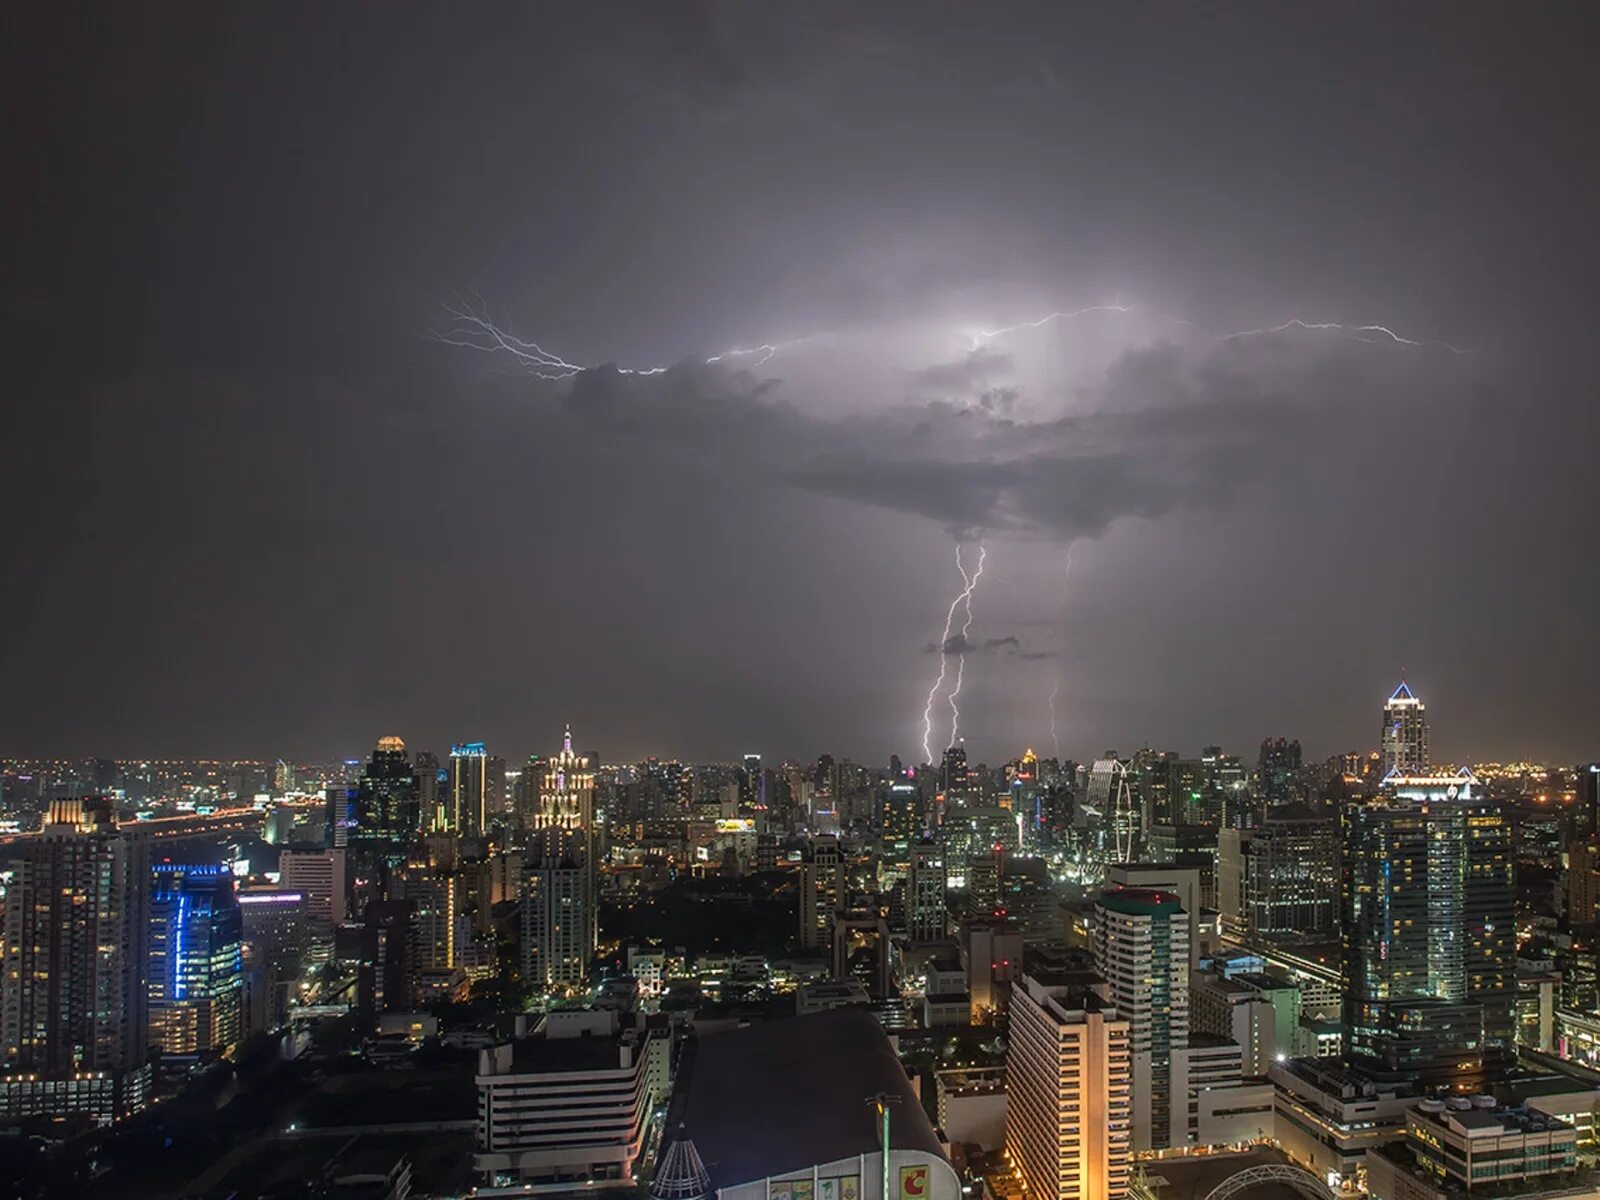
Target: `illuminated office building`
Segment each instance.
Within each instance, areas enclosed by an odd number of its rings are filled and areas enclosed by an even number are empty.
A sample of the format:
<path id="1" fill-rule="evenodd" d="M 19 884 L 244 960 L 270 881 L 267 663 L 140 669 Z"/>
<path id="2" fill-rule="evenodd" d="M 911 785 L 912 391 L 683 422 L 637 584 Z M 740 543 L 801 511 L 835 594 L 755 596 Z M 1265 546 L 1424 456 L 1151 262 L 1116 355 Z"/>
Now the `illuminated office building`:
<path id="1" fill-rule="evenodd" d="M 1431 764 L 1428 727 L 1425 706 L 1414 694 L 1406 683 L 1402 682 L 1384 705 L 1381 745 L 1384 775 L 1393 773 L 1416 776 L 1426 775 Z"/>
<path id="2" fill-rule="evenodd" d="M 443 829 L 463 835 L 480 835 L 486 830 L 490 813 L 488 785 L 488 756 L 483 741 L 451 746 Z"/>
<path id="3" fill-rule="evenodd" d="M 1345 974 L 1345 1019 L 1351 1053 L 1383 1069 L 1466 1090 L 1481 1085 L 1483 1057 L 1503 1058 L 1512 1054 L 1516 984 L 1512 831 L 1505 813 L 1496 806 L 1461 798 L 1468 785 L 1451 785 L 1455 799 L 1403 798 L 1407 791 L 1432 794 L 1432 780 L 1407 780 L 1387 802 L 1346 806 L 1342 892 Z"/>
<path id="4" fill-rule="evenodd" d="M 418 781 L 402 738 L 386 735 L 379 740 L 358 784 L 357 815 L 353 838 L 363 842 L 380 842 L 402 845 L 416 836 L 421 826 Z"/>
<path id="5" fill-rule="evenodd" d="M 149 1018 L 151 1043 L 165 1054 L 187 1054 L 226 1049 L 241 1040 L 243 1017 L 242 917 L 231 873 L 223 867 L 162 862 L 154 865 L 149 930 Z"/>

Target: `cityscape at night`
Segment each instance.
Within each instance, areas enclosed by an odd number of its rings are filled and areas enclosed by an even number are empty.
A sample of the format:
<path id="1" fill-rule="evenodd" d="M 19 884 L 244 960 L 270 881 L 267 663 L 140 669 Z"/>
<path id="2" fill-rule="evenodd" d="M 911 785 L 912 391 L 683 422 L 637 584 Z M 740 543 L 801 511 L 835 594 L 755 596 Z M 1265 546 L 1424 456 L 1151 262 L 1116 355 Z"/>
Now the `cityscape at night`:
<path id="1" fill-rule="evenodd" d="M 1600 523 L 1593 497 L 1600 394 L 1594 336 L 1593 40 L 1578 6 L 724 3 L 161 4 L 6 5 L 6 304 L 5 583 L 0 603 L 0 1200 L 1600 1200 Z"/>

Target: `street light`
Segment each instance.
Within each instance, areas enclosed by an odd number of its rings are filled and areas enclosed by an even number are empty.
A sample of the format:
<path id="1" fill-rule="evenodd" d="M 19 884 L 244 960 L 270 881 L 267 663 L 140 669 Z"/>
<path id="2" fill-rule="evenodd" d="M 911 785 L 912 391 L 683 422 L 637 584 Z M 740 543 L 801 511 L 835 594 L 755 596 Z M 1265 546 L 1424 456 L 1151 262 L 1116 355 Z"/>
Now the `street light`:
<path id="1" fill-rule="evenodd" d="M 889 1106 L 898 1102 L 900 1098 L 896 1095 L 885 1093 L 879 1093 L 867 1098 L 866 1102 L 874 1106 L 880 1122 L 882 1181 L 880 1200 L 890 1200 L 890 1117 Z"/>

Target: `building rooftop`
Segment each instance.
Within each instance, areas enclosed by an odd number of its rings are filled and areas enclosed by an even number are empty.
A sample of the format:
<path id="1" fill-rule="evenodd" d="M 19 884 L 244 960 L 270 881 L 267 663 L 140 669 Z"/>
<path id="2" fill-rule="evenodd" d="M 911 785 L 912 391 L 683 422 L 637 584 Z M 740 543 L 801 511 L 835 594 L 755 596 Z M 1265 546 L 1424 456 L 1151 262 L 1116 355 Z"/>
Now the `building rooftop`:
<path id="1" fill-rule="evenodd" d="M 1182 912 L 1181 900 L 1175 893 L 1153 889 L 1124 887 L 1104 894 L 1099 898 L 1099 904 L 1111 911 L 1129 915 L 1151 915 Z"/>
<path id="2" fill-rule="evenodd" d="M 939 1141 L 882 1027 L 867 1010 L 845 1008 L 711 1035 L 699 1039 L 688 1078 L 684 1122 L 716 1184 L 722 1188 L 810 1166 L 878 1151 L 877 1126 L 866 1097 L 884 1093 L 900 1098 L 891 1108 L 891 1146 L 942 1155 Z"/>

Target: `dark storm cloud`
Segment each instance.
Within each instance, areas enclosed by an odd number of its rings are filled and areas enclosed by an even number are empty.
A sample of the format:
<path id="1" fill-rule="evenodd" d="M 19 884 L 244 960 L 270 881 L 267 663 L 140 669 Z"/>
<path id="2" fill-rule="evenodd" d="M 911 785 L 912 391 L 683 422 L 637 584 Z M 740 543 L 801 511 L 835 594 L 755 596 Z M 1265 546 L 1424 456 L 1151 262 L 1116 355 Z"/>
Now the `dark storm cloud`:
<path id="1" fill-rule="evenodd" d="M 784 397 L 783 384 L 716 367 L 683 365 L 656 376 L 623 375 L 605 368 L 578 376 L 561 408 L 575 435 L 650 446 L 650 452 L 701 460 L 708 470 L 724 460 L 758 465 L 757 478 L 852 502 L 928 518 L 963 540 L 986 534 L 1070 541 L 1101 536 L 1119 518 L 1159 518 L 1179 508 L 1215 509 L 1231 502 L 1240 490 L 1272 482 L 1289 487 L 1308 460 L 1340 453 L 1330 434 L 1367 418 L 1407 431 L 1450 418 L 1469 377 L 1434 366 L 1419 380 L 1414 365 L 1374 358 L 1372 349 L 1353 345 L 1303 346 L 1294 353 L 1229 343 L 1195 357 L 1166 346 L 1130 352 L 1113 363 L 1102 386 L 1078 397 L 1093 408 L 1053 420 L 1022 422 L 943 402 L 885 406 L 878 412 L 836 419 L 818 418 Z"/>
<path id="2" fill-rule="evenodd" d="M 965 394 L 982 388 L 992 380 L 1008 375 L 1014 366 L 1011 356 L 991 347 L 980 347 L 959 360 L 931 365 L 911 373 L 911 382 L 914 390 L 932 392 Z"/>
<path id="3" fill-rule="evenodd" d="M 1586 13 L 1557 6 L 1210 6 L 610 4 L 447 10 L 436 6 L 212 5 L 19 5 L 3 39 L 9 246 L 0 294 L 6 387 L 3 751 L 356 756 L 390 730 L 421 746 L 480 736 L 513 756 L 550 747 L 566 717 L 611 754 L 906 754 L 956 574 L 950 539 L 987 535 L 996 578 L 978 595 L 975 634 L 1016 628 L 1049 649 L 1001 649 L 968 666 L 963 723 L 975 755 L 1009 756 L 1039 732 L 1049 681 L 1060 680 L 1063 746 L 1083 753 L 1140 739 L 1250 746 L 1274 725 L 1324 751 L 1372 744 L 1369 695 L 1403 663 L 1432 674 L 1442 753 L 1594 755 L 1591 710 L 1600 652 L 1583 599 L 1596 593 L 1592 299 L 1597 234 Z M 810 382 L 781 355 L 751 374 L 686 364 L 653 379 L 595 370 L 559 387 L 509 379 L 420 338 L 453 290 L 484 295 L 521 330 L 580 362 L 650 366 L 787 336 L 901 323 L 935 334 L 897 358 L 862 337 L 870 373 L 840 359 Z M 995 327 L 1121 293 L 1218 331 L 1329 317 L 1474 345 L 1472 358 L 1304 336 L 1200 346 L 1179 326 L 1118 318 L 1042 328 L 968 356 L 949 331 Z M 1064 582 L 1064 545 L 1081 539 L 1082 562 Z"/>
<path id="4" fill-rule="evenodd" d="M 964 634 L 956 633 L 943 643 L 942 650 L 938 643 L 927 644 L 924 648 L 924 652 L 930 654 L 942 653 L 947 656 L 973 654 L 994 653 L 1007 648 L 1014 652 L 1020 652 L 1020 640 L 1014 635 L 986 638 L 976 642 L 971 640 Z M 1019 653 L 1019 657 L 1028 657 Z"/>

